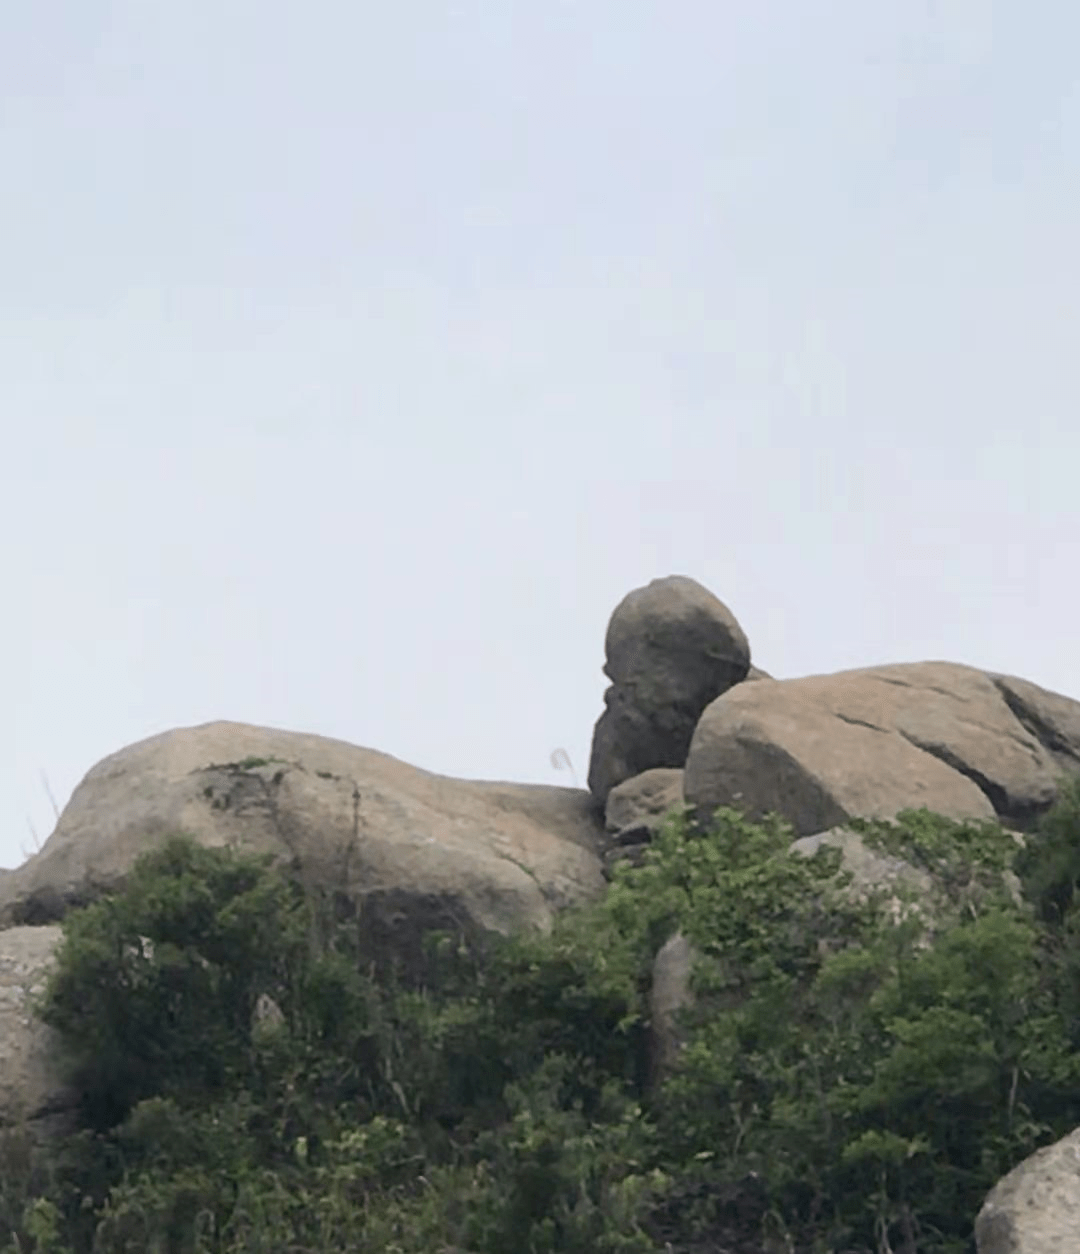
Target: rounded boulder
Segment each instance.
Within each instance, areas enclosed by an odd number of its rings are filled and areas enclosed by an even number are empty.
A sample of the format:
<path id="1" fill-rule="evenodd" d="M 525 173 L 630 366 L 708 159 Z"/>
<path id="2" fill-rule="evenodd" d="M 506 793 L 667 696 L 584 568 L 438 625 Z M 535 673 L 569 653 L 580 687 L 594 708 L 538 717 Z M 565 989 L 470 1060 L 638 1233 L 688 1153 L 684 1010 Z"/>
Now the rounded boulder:
<path id="1" fill-rule="evenodd" d="M 613 612 L 606 635 L 604 672 L 612 682 L 605 695 L 605 708 L 594 729 L 588 780 L 590 791 L 603 804 L 613 787 L 650 769 L 683 767 L 697 721 L 710 703 L 747 677 L 750 670 L 750 646 L 741 627 L 727 606 L 694 579 L 668 575 L 628 594 Z"/>

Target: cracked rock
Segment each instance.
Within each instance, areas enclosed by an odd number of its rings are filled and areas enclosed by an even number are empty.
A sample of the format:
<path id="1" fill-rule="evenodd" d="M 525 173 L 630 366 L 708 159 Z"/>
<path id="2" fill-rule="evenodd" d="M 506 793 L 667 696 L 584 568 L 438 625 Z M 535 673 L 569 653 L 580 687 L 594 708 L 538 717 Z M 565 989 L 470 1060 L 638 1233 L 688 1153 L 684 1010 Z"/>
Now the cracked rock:
<path id="1" fill-rule="evenodd" d="M 798 679 L 740 684 L 711 703 L 698 722 L 683 774 L 686 803 L 705 815 L 722 806 L 733 806 L 756 818 L 775 810 L 792 824 L 798 837 L 838 827 L 852 817 L 893 818 L 900 810 L 924 807 L 959 820 L 1000 819 L 1011 827 L 1025 831 L 1055 801 L 1063 774 L 1080 773 L 1080 703 L 1009 677 L 990 676 L 972 667 L 941 662 L 890 665 Z"/>
<path id="2" fill-rule="evenodd" d="M 0 926 L 56 922 L 71 908 L 120 885 L 138 856 L 172 833 L 185 832 L 205 844 L 273 856 L 308 887 L 330 895 L 342 912 L 355 917 L 374 954 L 410 967 L 421 961 L 425 928 L 464 934 L 549 927 L 557 911 L 603 892 L 603 825 L 590 795 L 582 789 L 458 780 L 416 769 L 388 755 L 324 737 L 224 722 L 170 731 L 125 748 L 95 766 L 79 784 L 42 851 L 0 879 Z"/>

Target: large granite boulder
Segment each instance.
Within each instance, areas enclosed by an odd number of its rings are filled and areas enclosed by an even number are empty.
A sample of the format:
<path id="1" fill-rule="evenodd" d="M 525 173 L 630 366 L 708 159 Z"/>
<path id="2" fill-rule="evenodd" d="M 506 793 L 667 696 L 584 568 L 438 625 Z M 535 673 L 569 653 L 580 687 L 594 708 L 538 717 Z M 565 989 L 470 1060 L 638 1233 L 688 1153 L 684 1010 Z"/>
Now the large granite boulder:
<path id="1" fill-rule="evenodd" d="M 1030 1156 L 999 1181 L 989 1194 L 976 1219 L 975 1234 L 978 1254 L 1069 1254 L 1080 1249 L 1080 1128 L 1065 1137 Z"/>
<path id="2" fill-rule="evenodd" d="M 594 730 L 588 779 L 589 788 L 602 804 L 613 787 L 654 767 L 682 768 L 699 717 L 711 701 L 749 676 L 751 652 L 745 635 L 728 607 L 694 580 L 683 576 L 668 576 L 630 593 L 614 610 L 606 634 L 604 673 L 613 681 L 605 695 L 605 708 Z"/>
<path id="3" fill-rule="evenodd" d="M 83 903 L 118 885 L 139 855 L 169 833 L 185 831 L 204 844 L 272 854 L 310 886 L 330 892 L 355 910 L 374 950 L 409 961 L 418 955 L 423 930 L 507 931 L 520 927 L 548 928 L 556 911 L 602 892 L 602 823 L 587 791 L 556 787 L 463 781 L 430 774 L 384 754 L 323 737 L 224 722 L 166 732 L 124 749 L 96 765 L 79 785 L 42 850 L 0 881 L 0 927 L 56 922 L 72 904 Z"/>
<path id="4" fill-rule="evenodd" d="M 927 808 L 956 819 L 998 819 L 1023 830 L 1054 802 L 1062 774 L 1080 772 L 1080 704 L 1016 678 L 992 675 L 964 665 L 930 662 L 884 666 L 799 679 L 739 684 L 711 703 L 696 726 L 685 766 L 684 789 L 687 804 L 706 815 L 722 805 L 743 809 L 751 818 L 778 811 L 802 836 L 837 827 L 852 817 L 889 818 L 906 808 Z"/>

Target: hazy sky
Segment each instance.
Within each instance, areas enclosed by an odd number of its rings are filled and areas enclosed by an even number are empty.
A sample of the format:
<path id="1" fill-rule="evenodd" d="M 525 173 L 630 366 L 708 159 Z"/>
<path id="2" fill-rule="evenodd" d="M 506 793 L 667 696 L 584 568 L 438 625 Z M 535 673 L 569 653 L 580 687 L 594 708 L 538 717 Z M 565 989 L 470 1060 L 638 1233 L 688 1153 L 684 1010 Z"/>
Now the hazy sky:
<path id="1" fill-rule="evenodd" d="M 698 577 L 738 615 L 759 665 L 781 677 L 932 657 L 1006 671 L 1080 698 L 1080 319 L 1080 8 L 1066 1 L 884 0 L 422 0 L 388 5 L 342 0 L 37 0 L 0 5 L 0 515 L 6 593 L 0 695 L 0 866 L 17 864 L 53 826 L 42 771 L 60 805 L 95 761 L 153 732 L 220 718 L 328 734 L 455 776 L 570 784 L 549 755 L 565 747 L 583 785 L 593 724 L 602 707 L 603 634 L 612 609 L 630 589 L 669 572 Z"/>

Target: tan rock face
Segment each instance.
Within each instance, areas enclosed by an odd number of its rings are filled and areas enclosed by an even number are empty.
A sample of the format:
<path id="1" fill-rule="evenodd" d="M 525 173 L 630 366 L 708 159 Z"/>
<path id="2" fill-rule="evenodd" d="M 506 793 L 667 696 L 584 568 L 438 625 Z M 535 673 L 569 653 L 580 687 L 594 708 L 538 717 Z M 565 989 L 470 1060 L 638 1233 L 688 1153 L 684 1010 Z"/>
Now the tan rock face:
<path id="1" fill-rule="evenodd" d="M 614 786 L 655 767 L 681 768 L 697 721 L 709 702 L 747 677 L 750 665 L 750 649 L 744 633 L 729 609 L 695 580 L 681 576 L 669 576 L 630 593 L 614 611 L 607 630 L 605 674 L 613 681 L 605 696 L 605 709 L 594 730 L 588 781 L 590 790 L 603 803 Z"/>
<path id="2" fill-rule="evenodd" d="M 58 1059 L 56 1034 L 33 1016 L 32 1001 L 43 990 L 62 932 L 58 926 L 40 927 L 17 927 L 0 932 L 0 1130 L 25 1123 L 51 1133 L 61 1129 L 74 1106 L 75 1096 L 62 1082 Z"/>
<path id="3" fill-rule="evenodd" d="M 609 793 L 605 810 L 605 827 L 608 832 L 615 833 L 640 824 L 656 827 L 670 809 L 681 805 L 683 800 L 682 782 L 683 770 L 671 768 L 655 768 L 623 782 Z"/>
<path id="4" fill-rule="evenodd" d="M 1080 1128 L 1061 1140 L 1035 1153 L 1002 1179 L 989 1194 L 976 1220 L 975 1233 L 978 1254 L 1069 1254 L 1080 1249 Z"/>
<path id="5" fill-rule="evenodd" d="M 994 674 L 989 676 L 1014 716 L 1027 732 L 1041 744 L 1063 770 L 1076 770 L 1080 740 L 1080 702 L 1046 690 L 1028 681 L 1013 677 Z"/>
<path id="6" fill-rule="evenodd" d="M 640 864 L 645 850 L 652 841 L 666 814 L 674 807 L 683 808 L 682 770 L 670 768 L 654 768 L 619 784 L 609 793 L 605 809 L 606 847 L 604 853 L 605 874 L 610 877 L 616 863 L 627 860 L 635 865 Z"/>
<path id="7" fill-rule="evenodd" d="M 955 819 L 1000 819 L 1023 826 L 1053 803 L 1062 771 L 1080 771 L 1080 704 L 1028 684 L 947 662 L 886 666 L 801 679 L 741 684 L 719 697 L 702 715 L 690 746 L 683 782 L 687 803 L 706 815 L 721 806 L 735 806 L 755 818 L 776 810 L 803 836 L 836 827 L 852 817 L 893 817 L 900 809 L 926 807 Z"/>
<path id="8" fill-rule="evenodd" d="M 95 766 L 76 790 L 42 851 L 0 881 L 0 925 L 51 922 L 72 903 L 88 900 L 118 883 L 141 853 L 170 832 L 184 831 L 206 844 L 275 855 L 311 885 L 338 892 L 357 905 L 374 944 L 409 953 L 425 926 L 506 931 L 516 927 L 547 928 L 558 909 L 602 892 L 602 824 L 590 795 L 579 789 L 452 780 L 424 772 L 384 754 L 322 737 L 223 722 L 168 732 L 126 748 Z"/>

